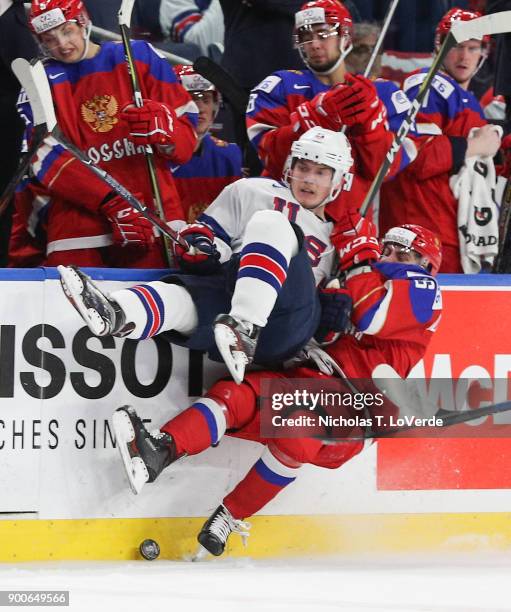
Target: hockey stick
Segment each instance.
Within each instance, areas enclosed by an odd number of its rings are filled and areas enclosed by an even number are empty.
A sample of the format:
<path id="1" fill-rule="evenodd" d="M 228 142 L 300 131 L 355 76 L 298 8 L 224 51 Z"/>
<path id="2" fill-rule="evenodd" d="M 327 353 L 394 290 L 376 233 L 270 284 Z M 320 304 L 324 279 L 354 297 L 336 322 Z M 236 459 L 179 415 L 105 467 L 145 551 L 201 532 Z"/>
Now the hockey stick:
<path id="1" fill-rule="evenodd" d="M 493 273 L 507 273 L 511 272 L 511 233 L 510 229 L 511 213 L 511 177 L 508 178 L 503 192 L 499 215 L 499 247 L 498 254 L 495 260 L 493 268 Z"/>
<path id="2" fill-rule="evenodd" d="M 0 216 L 4 213 L 11 199 L 15 192 L 17 186 L 29 169 L 31 160 L 34 155 L 44 140 L 55 126 L 56 122 L 55 114 L 53 111 L 53 104 L 51 104 L 51 113 L 46 114 L 43 105 L 32 105 L 33 123 L 34 128 L 28 150 L 21 159 L 17 170 L 4 190 L 0 197 Z M 20 57 L 12 61 L 11 67 L 14 73 L 16 73 L 16 68 L 21 59 Z M 40 70 L 44 68 L 40 62 L 33 60 L 36 71 L 40 74 Z M 33 93 L 25 89 L 29 101 L 34 97 Z"/>
<path id="3" fill-rule="evenodd" d="M 427 429 L 433 427 L 444 428 L 468 422 L 484 417 L 506 412 L 511 410 L 511 401 L 507 401 L 480 408 L 461 412 L 441 409 L 430 418 L 441 419 L 442 425 L 428 426 Z M 329 437 L 325 435 L 312 435 L 313 438 L 319 439 L 326 444 L 334 444 L 339 440 L 350 440 L 357 441 L 384 438 L 390 438 L 405 432 L 418 429 L 424 427 L 417 425 L 411 424 L 401 426 L 388 430 L 380 432 L 376 432 L 370 431 L 362 436 L 346 436 L 341 438 L 333 436 Z M 298 408 L 303 411 L 303 406 Z M 421 421 L 425 417 L 420 417 Z"/>
<path id="4" fill-rule="evenodd" d="M 366 67 L 364 71 L 363 76 L 367 78 L 371 72 L 374 63 L 383 43 L 384 39 L 393 16 L 399 2 L 399 0 L 393 0 L 388 9 L 381 29 L 380 34 L 373 49 L 371 56 Z"/>
<path id="5" fill-rule="evenodd" d="M 245 115 L 248 102 L 248 94 L 224 68 L 206 56 L 199 56 L 193 64 L 193 69 L 206 79 L 212 83 L 229 102 L 235 112 L 241 115 Z"/>
<path id="6" fill-rule="evenodd" d="M 118 13 L 118 21 L 123 44 L 125 52 L 127 66 L 133 92 L 134 103 L 137 108 L 143 107 L 143 99 L 137 70 L 129 36 L 130 30 L 131 16 L 135 0 L 122 0 L 121 6 Z M 165 218 L 159 185 L 154 162 L 152 145 L 147 144 L 144 152 L 155 208 L 162 222 L 165 223 Z M 165 234 L 163 234 L 163 241 L 164 257 L 170 268 L 172 264 L 170 254 L 170 245 Z"/>
<path id="7" fill-rule="evenodd" d="M 511 410 L 511 401 L 507 401 L 480 408 L 464 411 L 454 411 L 441 409 L 434 415 L 434 419 L 442 419 L 442 425 L 437 426 L 443 428 L 471 421 L 479 418 L 509 411 Z M 381 433 L 372 433 L 364 437 L 364 439 L 379 438 L 390 437 L 412 429 L 417 429 L 419 426 L 411 425 L 406 425 Z"/>
<path id="8" fill-rule="evenodd" d="M 511 11 L 505 11 L 488 15 L 469 21 L 458 21 L 453 24 L 431 66 L 411 105 L 407 115 L 403 121 L 370 187 L 360 208 L 360 214 L 364 217 L 372 203 L 383 181 L 413 124 L 429 89 L 447 54 L 453 47 L 462 42 L 472 39 L 482 39 L 483 36 L 503 33 L 511 31 Z"/>
<path id="9" fill-rule="evenodd" d="M 18 58 L 13 64 L 13 71 L 26 92 L 33 111 L 34 117 L 38 117 L 39 122 L 44 115 L 44 122 L 46 126 L 52 125 L 53 129 L 49 136 L 53 138 L 102 180 L 108 184 L 112 189 L 143 215 L 166 236 L 187 250 L 189 246 L 176 232 L 160 219 L 113 177 L 109 173 L 97 166 L 80 150 L 63 136 L 56 122 L 51 92 L 44 66 L 40 60 L 32 64 L 23 58 Z"/>

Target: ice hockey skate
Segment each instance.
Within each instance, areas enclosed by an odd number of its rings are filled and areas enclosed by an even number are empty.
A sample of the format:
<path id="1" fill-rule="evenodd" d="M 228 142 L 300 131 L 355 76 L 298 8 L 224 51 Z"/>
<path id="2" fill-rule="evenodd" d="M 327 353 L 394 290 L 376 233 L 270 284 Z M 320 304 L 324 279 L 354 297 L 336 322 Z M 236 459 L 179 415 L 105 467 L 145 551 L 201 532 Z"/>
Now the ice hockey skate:
<path id="1" fill-rule="evenodd" d="M 65 295 L 78 312 L 94 335 L 99 336 L 111 335 L 122 336 L 129 332 L 132 328 L 132 324 L 126 325 L 124 313 L 118 304 L 103 293 L 99 289 L 88 276 L 75 266 L 58 266 L 58 270 L 61 277 L 61 285 Z"/>
<path id="2" fill-rule="evenodd" d="M 242 538 L 243 544 L 246 545 L 246 540 L 249 535 L 250 523 L 240 520 L 234 518 L 225 506 L 220 505 L 205 523 L 200 532 L 197 539 L 202 548 L 214 556 L 219 556 L 224 552 L 227 540 L 231 533 L 239 534 Z M 195 555 L 198 561 L 205 555 L 200 549 Z"/>
<path id="3" fill-rule="evenodd" d="M 257 345 L 258 338 L 261 328 L 255 325 L 227 314 L 219 314 L 214 321 L 214 334 L 217 347 L 233 378 L 238 385 L 243 381 L 246 366 L 253 362 L 255 352 Z"/>
<path id="4" fill-rule="evenodd" d="M 117 444 L 131 488 L 134 494 L 139 494 L 146 482 L 153 482 L 164 469 L 178 458 L 174 442 L 170 435 L 162 433 L 153 434 L 147 431 L 142 421 L 131 406 L 124 406 L 119 408 L 114 412 L 112 422 Z"/>

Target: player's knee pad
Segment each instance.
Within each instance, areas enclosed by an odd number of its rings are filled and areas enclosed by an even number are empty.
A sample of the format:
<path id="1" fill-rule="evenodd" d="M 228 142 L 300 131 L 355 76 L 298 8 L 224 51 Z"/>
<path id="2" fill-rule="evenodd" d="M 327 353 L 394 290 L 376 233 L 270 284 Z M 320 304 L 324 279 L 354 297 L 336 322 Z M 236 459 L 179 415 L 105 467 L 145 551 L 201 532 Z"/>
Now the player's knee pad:
<path id="1" fill-rule="evenodd" d="M 244 382 L 238 385 L 231 380 L 225 379 L 217 382 L 211 387 L 207 394 L 208 397 L 214 400 L 225 408 L 225 414 L 227 429 L 239 429 L 252 420 L 257 409 L 257 396 L 252 387 Z"/>
<path id="2" fill-rule="evenodd" d="M 288 464 L 292 461 L 296 464 L 314 463 L 320 450 L 323 445 L 322 441 L 311 438 L 296 438 L 282 439 L 278 438 L 271 441 L 270 449 L 274 455 L 284 463 L 286 457 Z"/>

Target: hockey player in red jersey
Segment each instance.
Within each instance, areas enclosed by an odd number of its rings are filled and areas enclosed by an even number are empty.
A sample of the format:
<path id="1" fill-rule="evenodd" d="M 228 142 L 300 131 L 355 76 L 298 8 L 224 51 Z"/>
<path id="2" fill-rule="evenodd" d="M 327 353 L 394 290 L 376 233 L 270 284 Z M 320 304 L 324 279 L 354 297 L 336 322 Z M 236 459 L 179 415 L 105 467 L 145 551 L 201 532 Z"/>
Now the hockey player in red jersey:
<path id="1" fill-rule="evenodd" d="M 316 127 L 303 134 L 292 146 L 283 181 L 257 177 L 242 179 L 228 186 L 198 219 L 198 223 L 186 225 L 179 230 L 179 236 L 190 248 L 175 244 L 175 255 L 182 272 L 171 274 L 161 280 L 119 290 L 107 296 L 78 268 L 59 266 L 64 292 L 95 335 L 114 335 L 139 340 L 162 334 L 171 342 L 190 348 L 207 351 L 214 360 L 224 360 L 236 381 L 241 382 L 247 363 L 273 364 L 290 358 L 307 343 L 318 330 L 321 317 L 321 299 L 315 287 L 330 276 L 334 265 L 335 253 L 330 238 L 334 224 L 325 217 L 325 207 L 341 190 L 353 163 L 349 143 L 343 134 Z"/>
<path id="2" fill-rule="evenodd" d="M 441 71 L 434 80 L 417 118 L 417 130 L 420 136 L 419 153 L 414 161 L 392 181 L 385 184 L 382 189 L 380 212 L 380 228 L 382 232 L 395 225 L 403 223 L 416 223 L 432 228 L 441 238 L 443 246 L 443 256 L 441 272 L 462 272 L 457 218 L 458 204 L 449 185 L 449 178 L 458 173 L 466 159 L 479 155 L 483 157 L 495 155 L 500 145 L 500 136 L 494 127 L 486 124 L 480 104 L 468 88 L 470 80 L 485 60 L 489 40 L 485 37 L 481 40 L 472 39 L 459 44 L 447 54 Z M 445 14 L 436 28 L 435 45 L 437 51 L 453 23 L 459 20 L 467 21 L 477 18 L 481 14 L 471 11 L 454 8 Z M 414 98 L 427 73 L 426 69 L 411 74 L 405 81 L 403 87 L 409 98 Z M 480 128 L 473 136 L 469 138 L 471 128 Z"/>
<path id="3" fill-rule="evenodd" d="M 265 379 L 326 378 L 312 363 L 286 371 L 257 371 L 248 373 L 241 386 L 224 379 L 213 385 L 207 394 L 161 427 L 158 435 L 149 434 L 133 407 L 120 407 L 114 414 L 114 426 L 119 449 L 132 489 L 138 493 L 146 482 L 153 482 L 164 468 L 185 455 L 194 455 L 219 442 L 225 434 L 259 442 L 265 446 L 261 457 L 224 500 L 204 525 L 198 537 L 200 544 L 213 555 L 222 555 L 229 535 L 234 532 L 246 535 L 248 527 L 244 519 L 260 510 L 284 488 L 298 477 L 302 465 L 307 463 L 331 469 L 340 467 L 363 449 L 363 440 L 346 439 L 338 443 L 311 438 L 266 438 L 262 436 L 259 403 L 261 381 Z M 441 243 L 432 232 L 414 224 L 392 228 L 383 239 L 383 254 L 377 239 L 374 226 L 357 214 L 347 214 L 337 227 L 333 239 L 338 250 L 341 270 L 346 273 L 345 289 L 352 298 L 354 306 L 351 316 L 352 332 L 327 347 L 322 363 L 329 362 L 341 378 L 371 378 L 374 369 L 381 364 L 389 364 L 404 378 L 424 354 L 428 343 L 440 320 L 442 304 L 439 288 L 434 277 L 441 263 Z"/>
<path id="4" fill-rule="evenodd" d="M 389 120 L 391 129 L 397 130 L 410 105 L 409 100 L 393 83 L 379 80 L 374 83 L 361 75 L 348 74 L 344 61 L 352 46 L 352 18 L 346 7 L 337 0 L 313 0 L 304 4 L 295 16 L 295 43 L 307 68 L 299 71 L 282 70 L 271 74 L 252 90 L 247 110 L 247 127 L 249 138 L 264 165 L 264 174 L 276 177 L 280 176 L 290 144 L 309 128 L 317 125 L 333 130 L 345 129 L 353 149 L 355 164 L 354 181 L 348 194 L 342 194 L 329 207 L 328 211 L 334 220 L 341 218 L 345 207 L 358 208 L 362 202 L 368 187 L 377 172 L 393 139 L 387 124 Z M 407 149 L 403 149 L 391 171 L 396 172 L 409 161 Z"/>
<path id="5" fill-rule="evenodd" d="M 198 110 L 187 92 L 181 87 L 167 62 L 145 41 L 133 41 L 132 45 L 144 102 L 141 108 L 134 107 L 123 44 L 109 42 L 98 45 L 89 40 L 91 23 L 82 0 L 32 0 L 29 23 L 43 50 L 48 56 L 45 66 L 51 88 L 59 126 L 67 138 L 86 153 L 93 162 L 102 167 L 152 208 L 153 198 L 144 158 L 144 146 L 153 146 L 156 170 L 167 220 L 184 218 L 172 177 L 167 168 L 168 161 L 181 164 L 189 160 L 196 143 L 194 128 Z M 68 263 L 92 266 L 165 267 L 161 242 L 146 219 L 49 136 L 39 149 L 32 164 L 33 177 L 47 189 L 50 196 L 48 205 L 34 212 L 47 232 L 46 266 Z M 27 139 L 31 134 L 31 109 L 22 91 L 19 107 L 27 122 Z"/>
<path id="6" fill-rule="evenodd" d="M 218 112 L 221 102 L 221 95 L 212 83 L 193 70 L 192 66 L 176 65 L 174 70 L 184 88 L 190 93 L 199 110 L 197 129 L 198 141 L 192 157 L 187 163 L 179 165 L 174 164 L 170 165 L 183 208 L 186 222 L 192 223 L 214 200 L 226 186 L 242 177 L 242 155 L 239 146 L 234 143 L 228 143 L 211 135 L 209 131 Z"/>

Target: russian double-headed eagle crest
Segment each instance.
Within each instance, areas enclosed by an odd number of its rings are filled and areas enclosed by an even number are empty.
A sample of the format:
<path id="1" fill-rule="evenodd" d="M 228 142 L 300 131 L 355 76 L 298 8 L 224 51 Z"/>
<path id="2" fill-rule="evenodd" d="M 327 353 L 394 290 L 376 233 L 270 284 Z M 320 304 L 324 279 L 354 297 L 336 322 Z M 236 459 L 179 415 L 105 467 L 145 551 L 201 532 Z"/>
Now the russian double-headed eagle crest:
<path id="1" fill-rule="evenodd" d="M 90 126 L 93 131 L 102 133 L 109 132 L 118 121 L 116 116 L 118 109 L 118 103 L 116 99 L 113 95 L 106 94 L 104 95 L 95 95 L 92 99 L 85 102 L 81 105 L 81 114 L 84 121 Z"/>

